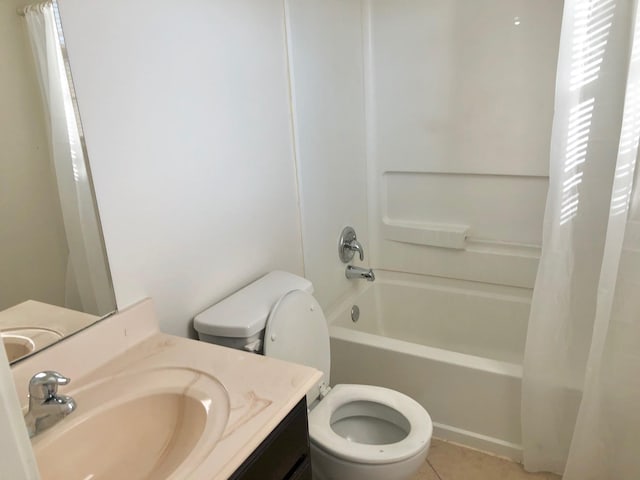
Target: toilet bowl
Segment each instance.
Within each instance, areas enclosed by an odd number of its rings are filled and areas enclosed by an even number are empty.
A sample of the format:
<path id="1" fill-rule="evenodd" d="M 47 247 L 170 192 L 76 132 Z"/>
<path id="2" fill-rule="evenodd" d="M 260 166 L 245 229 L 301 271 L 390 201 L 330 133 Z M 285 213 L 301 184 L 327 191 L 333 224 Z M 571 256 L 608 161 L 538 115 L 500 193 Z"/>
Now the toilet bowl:
<path id="1" fill-rule="evenodd" d="M 309 426 L 314 477 L 319 480 L 340 479 L 399 480 L 410 478 L 426 460 L 432 433 L 432 423 L 425 409 L 414 400 L 399 392 L 385 388 L 366 385 L 336 385 L 309 414 Z"/>
<path id="2" fill-rule="evenodd" d="M 411 477 L 425 460 L 430 444 L 433 426 L 429 415 L 421 405 L 406 395 L 386 388 L 366 385 L 343 385 L 329 386 L 330 350 L 327 323 L 319 304 L 311 294 L 313 290 L 311 283 L 307 280 L 286 272 L 272 272 L 194 317 L 194 326 L 201 340 L 208 341 L 314 367 L 324 373 L 322 379 L 307 394 L 309 409 L 309 428 L 313 477 L 318 480 L 405 480 Z"/>

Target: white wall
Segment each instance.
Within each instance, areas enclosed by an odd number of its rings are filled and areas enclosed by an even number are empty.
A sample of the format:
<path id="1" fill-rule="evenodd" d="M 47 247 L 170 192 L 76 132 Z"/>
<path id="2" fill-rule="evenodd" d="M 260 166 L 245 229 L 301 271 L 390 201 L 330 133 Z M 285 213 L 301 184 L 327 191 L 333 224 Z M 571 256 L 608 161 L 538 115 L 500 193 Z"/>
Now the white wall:
<path id="1" fill-rule="evenodd" d="M 142 2 L 82 0 L 60 0 L 60 9 L 81 113 L 118 306 L 123 308 L 149 295 L 155 301 L 163 331 L 187 336 L 193 315 L 266 272 L 276 268 L 302 274 L 303 267 L 292 138 L 283 3 L 276 0 L 203 0 Z"/>
<path id="2" fill-rule="evenodd" d="M 23 18 L 16 14 L 16 8 L 26 3 L 20 0 L 8 0 L 0 3 L 0 57 L 2 61 L 0 72 L 0 222 L 0 311 L 30 298 L 58 305 L 65 305 L 65 278 L 68 250 L 51 160 L 40 90 Z"/>
<path id="3" fill-rule="evenodd" d="M 367 214 L 366 181 L 366 158 L 361 6 L 359 0 L 331 0 L 319 2 L 315 0 L 286 1 L 296 147 L 300 182 L 305 269 L 306 276 L 314 283 L 316 297 L 323 307 L 329 307 L 356 285 L 356 281 L 345 279 L 345 266 L 338 257 L 337 240 L 344 226 L 352 225 L 365 249 L 364 266 L 370 263 Z M 355 257 L 354 264 L 361 264 Z"/>
<path id="4" fill-rule="evenodd" d="M 554 85 L 562 6 L 557 0 L 429 0 L 366 0 L 366 35 L 371 44 L 365 50 L 367 105 L 371 138 L 369 165 L 372 252 L 375 266 L 387 269 L 532 288 L 537 268 L 547 186 L 549 146 L 554 96 Z"/>

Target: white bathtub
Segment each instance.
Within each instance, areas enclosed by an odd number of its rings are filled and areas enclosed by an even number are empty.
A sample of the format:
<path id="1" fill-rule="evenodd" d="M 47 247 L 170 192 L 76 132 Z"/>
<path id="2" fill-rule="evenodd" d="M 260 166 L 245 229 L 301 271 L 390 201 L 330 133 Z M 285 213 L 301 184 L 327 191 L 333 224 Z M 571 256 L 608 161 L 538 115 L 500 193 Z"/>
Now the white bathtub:
<path id="1" fill-rule="evenodd" d="M 330 325 L 332 356 L 331 383 L 364 383 L 392 388 L 411 396 L 426 408 L 434 421 L 434 435 L 516 460 L 521 460 L 520 412 L 522 361 L 530 303 L 531 290 L 381 271 L 376 271 L 377 280 L 373 283 L 361 282 L 355 293 L 326 314 Z M 356 323 L 351 320 L 352 305 L 359 305 L 360 317 Z"/>

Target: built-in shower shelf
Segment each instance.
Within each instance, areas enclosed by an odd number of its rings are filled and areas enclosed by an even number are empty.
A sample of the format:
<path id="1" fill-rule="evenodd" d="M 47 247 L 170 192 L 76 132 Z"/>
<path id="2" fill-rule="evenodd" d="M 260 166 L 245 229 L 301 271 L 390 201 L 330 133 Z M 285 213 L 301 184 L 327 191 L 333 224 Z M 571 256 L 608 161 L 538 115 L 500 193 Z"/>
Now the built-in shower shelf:
<path id="1" fill-rule="evenodd" d="M 382 226 L 383 234 L 385 239 L 406 243 L 431 246 L 454 249 L 465 249 L 467 235 L 470 227 L 467 225 L 443 224 L 417 223 L 401 223 L 384 220 Z"/>

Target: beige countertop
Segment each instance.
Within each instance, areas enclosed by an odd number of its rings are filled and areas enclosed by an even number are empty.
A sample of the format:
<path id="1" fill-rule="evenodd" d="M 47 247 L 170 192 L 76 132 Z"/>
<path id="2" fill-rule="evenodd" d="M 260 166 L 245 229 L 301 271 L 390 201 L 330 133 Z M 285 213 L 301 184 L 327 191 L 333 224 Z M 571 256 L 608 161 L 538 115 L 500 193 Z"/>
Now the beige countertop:
<path id="1" fill-rule="evenodd" d="M 168 335 L 159 332 L 151 300 L 146 300 L 14 365 L 12 369 L 17 392 L 24 409 L 27 401 L 27 384 L 32 375 L 42 370 L 54 370 L 73 379 L 69 386 L 61 388 L 61 392 L 72 396 L 75 389 L 79 390 L 97 380 L 115 378 L 128 372 L 167 368 L 181 368 L 205 373 L 220 382 L 228 394 L 230 413 L 222 436 L 205 458 L 188 458 L 178 471 L 190 473 L 182 478 L 197 479 L 226 479 L 233 473 L 319 379 L 322 374 L 314 369 L 250 353 Z"/>
<path id="2" fill-rule="evenodd" d="M 28 300 L 0 312 L 0 331 L 24 328 L 41 328 L 51 330 L 63 336 L 71 334 L 88 326 L 100 319 L 99 316 L 89 314 L 33 300 Z"/>
<path id="3" fill-rule="evenodd" d="M 17 344 L 24 347 L 14 350 L 7 348 L 7 354 L 10 361 L 18 360 L 26 355 L 39 351 L 47 347 L 65 337 L 85 328 L 99 320 L 98 316 L 76 311 L 70 309 L 48 304 L 33 300 L 28 300 L 0 312 L 0 333 L 4 339 L 11 336 Z"/>

